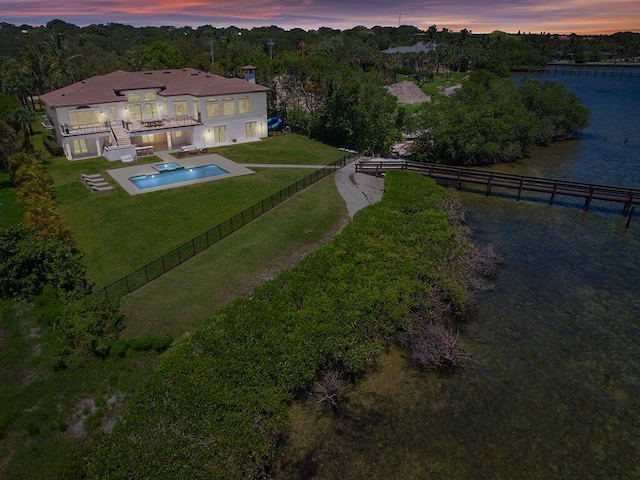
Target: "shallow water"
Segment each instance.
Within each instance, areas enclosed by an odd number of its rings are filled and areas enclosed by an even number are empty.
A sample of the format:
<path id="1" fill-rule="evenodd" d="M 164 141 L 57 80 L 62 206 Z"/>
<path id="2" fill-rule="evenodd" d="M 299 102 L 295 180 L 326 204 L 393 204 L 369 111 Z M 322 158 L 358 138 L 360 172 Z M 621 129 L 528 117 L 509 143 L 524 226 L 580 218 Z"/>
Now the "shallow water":
<path id="1" fill-rule="evenodd" d="M 400 350 L 393 349 L 374 372 L 351 392 L 350 398 L 337 415 L 328 412 L 318 415 L 300 405 L 294 406 L 291 461 L 285 468 L 284 478 L 477 479 L 640 478 L 640 211 L 626 230 L 620 206 L 593 203 L 589 212 L 583 213 L 581 201 L 558 198 L 551 208 L 547 199 L 531 202 L 461 192 L 471 227 L 478 244 L 493 244 L 504 256 L 507 264 L 461 333 L 464 348 L 476 359 L 459 374 L 445 377 L 411 368 Z M 592 120 L 582 139 L 534 150 L 530 157 L 517 164 L 500 166 L 501 171 L 640 188 L 640 80 L 581 77 L 541 77 L 567 83 L 592 111 Z"/>

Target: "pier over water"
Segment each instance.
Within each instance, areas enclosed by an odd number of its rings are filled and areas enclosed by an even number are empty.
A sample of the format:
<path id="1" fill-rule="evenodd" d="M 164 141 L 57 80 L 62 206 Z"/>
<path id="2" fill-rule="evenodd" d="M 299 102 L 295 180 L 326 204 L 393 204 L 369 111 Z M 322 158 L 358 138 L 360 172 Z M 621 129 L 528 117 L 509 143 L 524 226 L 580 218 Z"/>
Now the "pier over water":
<path id="1" fill-rule="evenodd" d="M 380 176 L 390 170 L 401 170 L 413 172 L 430 177 L 437 181 L 453 185 L 459 190 L 463 184 L 483 185 L 486 197 L 490 195 L 494 187 L 516 192 L 516 200 L 521 200 L 524 192 L 549 193 L 549 204 L 553 205 L 556 196 L 563 196 L 584 199 L 583 210 L 588 211 L 593 200 L 599 200 L 623 205 L 622 214 L 628 216 L 627 228 L 631 219 L 635 205 L 640 204 L 640 189 L 567 181 L 558 179 L 544 178 L 487 171 L 469 168 L 398 160 L 364 161 L 356 164 L 356 172 Z"/>

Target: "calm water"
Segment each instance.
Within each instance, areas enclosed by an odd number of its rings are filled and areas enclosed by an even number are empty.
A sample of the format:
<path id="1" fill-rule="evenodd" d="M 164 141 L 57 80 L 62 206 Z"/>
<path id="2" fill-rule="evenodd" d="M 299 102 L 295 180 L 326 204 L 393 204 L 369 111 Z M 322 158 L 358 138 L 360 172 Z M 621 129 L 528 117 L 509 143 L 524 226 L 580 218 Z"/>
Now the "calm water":
<path id="1" fill-rule="evenodd" d="M 229 172 L 217 166 L 218 165 L 207 165 L 194 167 L 173 169 L 174 170 L 164 170 L 154 174 L 134 176 L 128 179 L 138 188 L 143 189 L 150 188 L 189 181 L 228 174 Z M 164 166 L 169 164 L 160 164 Z"/>
<path id="2" fill-rule="evenodd" d="M 309 405 L 296 405 L 293 410 L 294 425 L 290 463 L 285 466 L 285 478 L 474 479 L 625 479 L 640 478 L 640 210 L 628 231 L 620 208 L 594 203 L 589 213 L 581 212 L 581 203 L 558 200 L 553 208 L 546 201 L 532 202 L 462 193 L 469 220 L 478 244 L 494 244 L 507 260 L 492 291 L 485 296 L 473 318 L 463 328 L 461 341 L 477 362 L 456 375 L 443 377 L 410 369 L 402 352 L 395 350 L 381 362 L 379 369 L 353 390 L 349 402 L 338 415 L 310 413 Z M 640 188 L 640 79 L 547 76 L 540 79 L 562 81 L 582 98 L 592 111 L 591 125 L 581 139 L 533 151 L 531 157 L 517 164 L 499 167 L 504 171 Z"/>

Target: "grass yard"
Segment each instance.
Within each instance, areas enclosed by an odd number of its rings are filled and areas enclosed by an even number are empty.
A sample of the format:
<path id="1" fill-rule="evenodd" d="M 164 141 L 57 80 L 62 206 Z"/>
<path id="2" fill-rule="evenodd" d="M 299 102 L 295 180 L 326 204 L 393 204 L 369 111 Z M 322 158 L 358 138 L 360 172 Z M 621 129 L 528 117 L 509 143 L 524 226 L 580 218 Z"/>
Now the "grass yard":
<path id="1" fill-rule="evenodd" d="M 152 333 L 161 334 L 170 333 L 176 338 L 188 331 L 192 331 L 203 321 L 232 299 L 240 296 L 269 278 L 282 269 L 291 266 L 325 240 L 341 226 L 346 214 L 346 207 L 334 184 L 333 177 L 328 177 L 286 201 L 256 220 L 180 266 L 120 300 L 126 319 L 125 337 L 138 337 Z"/>
<path id="2" fill-rule="evenodd" d="M 85 364 L 67 370 L 53 371 L 56 359 L 50 319 L 46 320 L 37 303 L 0 302 L 0 478 L 47 479 L 70 454 L 79 457 L 91 436 L 102 423 L 117 416 L 126 401 L 148 377 L 160 357 L 157 352 L 128 352 L 123 358 L 87 359 Z M 257 168 L 256 174 L 131 197 L 118 186 L 113 194 L 95 195 L 88 192 L 79 180 L 80 173 L 102 173 L 118 165 L 103 158 L 72 162 L 62 158 L 46 160 L 54 182 L 56 198 L 79 247 L 83 250 L 91 279 L 101 286 L 118 278 L 311 172 L 307 169 L 281 168 Z M 169 273 L 123 299 L 121 305 L 126 315 L 124 337 L 135 338 L 151 334 L 169 333 L 177 337 L 187 331 L 193 331 L 224 304 L 294 263 L 337 230 L 346 215 L 346 209 L 331 176 L 284 202 L 266 214 Z M 251 144 L 237 145 L 224 150 L 224 155 L 242 163 L 328 164 L 344 156 L 339 150 L 293 135 L 286 135 Z M 0 176 L 0 225 L 7 226 L 21 222 L 21 212 L 6 178 Z M 73 478 L 73 472 L 62 473 L 58 478 Z M 157 157 L 145 159 L 137 163 L 158 161 Z M 262 155 L 259 146 L 266 147 Z"/>
<path id="3" fill-rule="evenodd" d="M 270 137 L 259 142 L 255 142 L 239 145 L 234 145 L 216 148 L 211 151 L 238 163 L 305 165 L 325 165 L 333 162 L 344 156 L 344 153 L 326 145 L 299 135 L 289 134 Z"/>
<path id="4" fill-rule="evenodd" d="M 116 191 L 105 194 L 91 194 L 80 181 L 80 173 L 101 173 L 109 181 L 106 171 L 119 165 L 101 158 L 70 162 L 63 158 L 54 158 L 49 167 L 55 186 L 55 194 L 66 222 L 71 229 L 78 246 L 84 253 L 89 276 L 98 288 L 105 286 L 173 249 L 201 233 L 309 174 L 309 169 L 282 168 L 254 169 L 257 174 L 220 180 L 134 196 L 130 196 L 111 179 Z M 339 150 L 296 135 L 288 135 L 248 144 L 235 145 L 214 151 L 240 163 L 302 163 L 323 165 L 334 162 L 344 155 Z M 143 159 L 145 163 L 158 162 L 157 156 Z"/>
<path id="5" fill-rule="evenodd" d="M 9 175 L 4 171 L 0 171 L 0 229 L 8 228 L 22 222 L 22 208 L 18 205 L 15 193 L 15 191 L 11 185 Z"/>

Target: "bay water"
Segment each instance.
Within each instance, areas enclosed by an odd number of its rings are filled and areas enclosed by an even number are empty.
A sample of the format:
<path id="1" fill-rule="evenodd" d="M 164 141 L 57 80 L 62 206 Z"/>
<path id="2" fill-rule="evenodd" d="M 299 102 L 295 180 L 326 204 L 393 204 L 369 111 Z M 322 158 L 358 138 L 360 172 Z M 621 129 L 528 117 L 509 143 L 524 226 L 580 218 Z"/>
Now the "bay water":
<path id="1" fill-rule="evenodd" d="M 395 347 L 364 380 L 352 388 L 348 401 L 336 412 L 315 412 L 310 402 L 293 405 L 291 441 L 282 470 L 283 478 L 407 479 L 640 479 L 640 210 L 626 230 L 621 206 L 594 201 L 588 213 L 582 211 L 583 201 L 557 197 L 551 207 L 547 198 L 516 202 L 512 196 L 460 192 L 475 239 L 479 245 L 492 245 L 505 259 L 505 265 L 460 333 L 461 347 L 475 359 L 457 374 L 443 375 L 417 370 L 403 352 Z M 565 75 L 535 77 L 544 81 L 560 81 L 577 94 L 592 113 L 590 125 L 578 139 L 534 149 L 528 157 L 516 163 L 495 167 L 498 171 L 601 184 L 640 188 L 640 79 Z"/>

